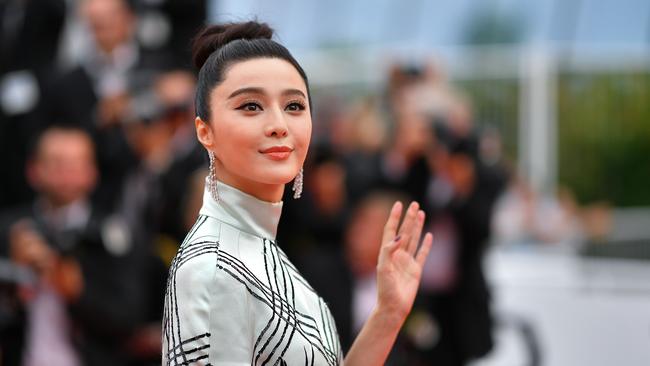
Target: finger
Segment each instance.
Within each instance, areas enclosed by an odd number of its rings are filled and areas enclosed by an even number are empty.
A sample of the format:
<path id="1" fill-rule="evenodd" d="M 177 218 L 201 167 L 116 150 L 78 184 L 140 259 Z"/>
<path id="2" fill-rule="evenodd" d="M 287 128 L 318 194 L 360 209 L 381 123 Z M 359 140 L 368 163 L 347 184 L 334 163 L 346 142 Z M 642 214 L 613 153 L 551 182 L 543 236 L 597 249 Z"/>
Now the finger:
<path id="1" fill-rule="evenodd" d="M 378 260 L 377 265 L 379 267 L 383 265 L 388 261 L 389 262 L 392 255 L 396 251 L 401 247 L 404 240 L 410 239 L 400 234 L 387 241 L 382 246 L 378 256 Z"/>
<path id="2" fill-rule="evenodd" d="M 414 256 L 420 242 L 422 232 L 425 220 L 425 214 L 423 210 L 418 210 L 416 217 L 416 221 L 414 226 L 413 233 L 411 239 L 408 244 L 407 249 L 409 253 Z"/>
<path id="3" fill-rule="evenodd" d="M 401 215 L 402 209 L 402 204 L 400 201 L 396 201 L 391 209 L 389 217 L 385 225 L 384 229 L 383 242 L 386 243 L 391 243 L 397 234 L 397 230 Z"/>
<path id="4" fill-rule="evenodd" d="M 397 249 L 405 247 L 409 244 L 407 244 L 411 239 L 411 235 L 407 235 L 399 234 L 394 240 L 390 242 L 390 244 L 386 247 L 389 253 L 394 253 Z"/>
<path id="5" fill-rule="evenodd" d="M 433 235 L 430 233 L 426 233 L 422 243 L 416 256 L 416 261 L 420 267 L 421 268 L 422 268 L 431 248 L 433 239 Z"/>
<path id="6" fill-rule="evenodd" d="M 419 208 L 419 204 L 415 201 L 410 204 L 404 219 L 400 227 L 399 232 L 400 235 L 404 236 L 408 235 L 410 237 L 412 236 L 413 228 L 415 224 L 417 213 Z M 408 242 L 403 241 L 404 244 L 408 244 Z"/>

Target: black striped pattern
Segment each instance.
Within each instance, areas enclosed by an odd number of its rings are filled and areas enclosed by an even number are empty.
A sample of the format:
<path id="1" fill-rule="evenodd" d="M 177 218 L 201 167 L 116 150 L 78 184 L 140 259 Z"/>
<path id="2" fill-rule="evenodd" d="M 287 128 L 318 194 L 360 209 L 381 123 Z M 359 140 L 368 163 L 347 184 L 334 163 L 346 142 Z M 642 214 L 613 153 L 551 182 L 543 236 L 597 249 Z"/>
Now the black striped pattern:
<path id="1" fill-rule="evenodd" d="M 167 349 L 162 351 L 165 352 L 166 365 L 191 365 L 203 360 L 207 359 L 207 355 L 196 356 L 196 352 L 207 349 L 206 345 L 198 346 L 192 345 L 197 341 L 210 336 L 210 332 L 194 336 L 187 339 L 181 339 L 181 324 L 176 294 L 176 276 L 179 268 L 192 258 L 209 253 L 218 253 L 218 243 L 215 241 L 210 241 L 208 237 L 200 238 L 188 245 L 190 239 L 194 237 L 196 233 L 207 221 L 207 216 L 200 216 L 182 244 L 170 267 L 169 276 L 167 281 L 163 321 L 163 336 L 167 345 Z M 209 365 L 206 361 L 201 364 Z"/>
<path id="2" fill-rule="evenodd" d="M 297 355 L 304 360 L 304 365 L 323 365 L 334 366 L 339 364 L 342 358 L 340 346 L 333 319 L 326 304 L 314 291 L 290 262 L 285 254 L 273 241 L 260 238 L 265 278 L 258 278 L 241 259 L 223 249 L 213 236 L 200 236 L 196 234 L 206 222 L 207 217 L 202 215 L 189 233 L 172 264 L 168 281 L 163 326 L 166 347 L 165 356 L 166 365 L 175 365 L 208 364 L 207 355 L 210 347 L 219 347 L 209 344 L 210 333 L 199 334 L 186 339 L 181 339 L 181 327 L 176 296 L 176 274 L 179 268 L 189 260 L 198 256 L 209 254 L 216 255 L 217 269 L 227 274 L 244 287 L 251 297 L 270 310 L 270 314 L 263 324 L 262 330 L 256 336 L 250 361 L 251 365 L 267 365 L 278 366 L 287 365 L 287 359 L 295 360 Z M 296 309 L 296 294 L 315 299 L 318 305 L 317 309 Z M 203 351 L 203 356 L 197 356 L 198 351 Z"/>

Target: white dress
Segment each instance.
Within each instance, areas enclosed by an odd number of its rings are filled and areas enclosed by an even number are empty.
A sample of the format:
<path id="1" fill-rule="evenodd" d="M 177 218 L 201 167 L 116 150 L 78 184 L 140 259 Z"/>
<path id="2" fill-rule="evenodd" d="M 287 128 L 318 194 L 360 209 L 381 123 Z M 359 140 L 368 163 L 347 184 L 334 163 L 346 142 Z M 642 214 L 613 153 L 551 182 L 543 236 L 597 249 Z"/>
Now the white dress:
<path id="1" fill-rule="evenodd" d="M 219 181 L 218 186 L 219 202 L 215 202 L 207 190 L 204 194 L 203 205 L 196 223 L 187 236 L 171 265 L 165 297 L 163 327 L 163 365 L 202 365 L 225 366 L 254 365 L 343 365 L 342 353 L 334 321 L 327 306 L 291 263 L 274 241 L 283 203 L 272 203 L 261 201 Z"/>

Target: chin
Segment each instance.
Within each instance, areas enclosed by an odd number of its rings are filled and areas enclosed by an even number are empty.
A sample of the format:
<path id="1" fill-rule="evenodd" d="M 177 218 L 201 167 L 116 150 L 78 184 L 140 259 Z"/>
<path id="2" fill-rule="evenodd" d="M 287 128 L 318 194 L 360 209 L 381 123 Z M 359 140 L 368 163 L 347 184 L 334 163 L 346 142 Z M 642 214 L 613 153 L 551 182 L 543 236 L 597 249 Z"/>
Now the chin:
<path id="1" fill-rule="evenodd" d="M 293 175 L 291 176 L 285 176 L 269 177 L 268 176 L 264 183 L 271 184 L 287 184 L 291 182 L 296 177 Z"/>
<path id="2" fill-rule="evenodd" d="M 294 169 L 273 169 L 269 170 L 265 170 L 259 177 L 259 181 L 263 182 L 267 184 L 286 184 L 291 182 L 295 178 L 299 171 L 294 171 Z"/>

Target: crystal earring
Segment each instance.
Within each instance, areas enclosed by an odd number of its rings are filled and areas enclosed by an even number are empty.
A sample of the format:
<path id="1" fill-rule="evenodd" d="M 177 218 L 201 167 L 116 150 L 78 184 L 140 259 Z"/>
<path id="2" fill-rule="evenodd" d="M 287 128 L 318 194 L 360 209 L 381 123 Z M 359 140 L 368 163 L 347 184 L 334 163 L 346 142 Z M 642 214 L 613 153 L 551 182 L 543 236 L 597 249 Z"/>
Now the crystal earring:
<path id="1" fill-rule="evenodd" d="M 213 152 L 209 150 L 208 152 L 209 160 L 209 164 L 208 185 L 208 189 L 213 199 L 217 202 L 219 201 L 219 197 L 217 187 L 217 182 L 215 168 L 215 157 Z"/>
<path id="2" fill-rule="evenodd" d="M 303 187 L 303 168 L 301 167 L 300 171 L 296 177 L 295 177 L 292 189 L 294 193 L 293 198 L 296 199 L 300 198 L 301 196 L 302 191 Z"/>

